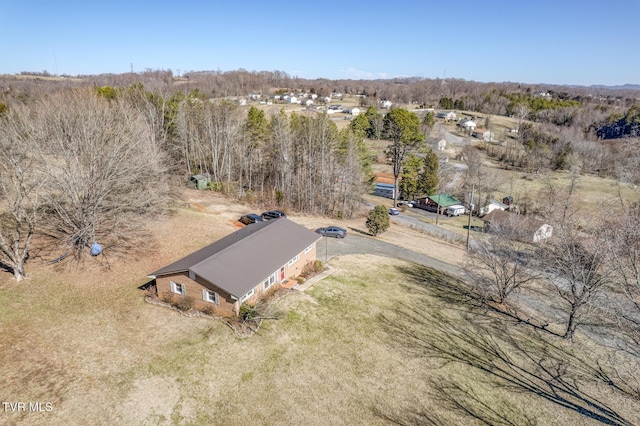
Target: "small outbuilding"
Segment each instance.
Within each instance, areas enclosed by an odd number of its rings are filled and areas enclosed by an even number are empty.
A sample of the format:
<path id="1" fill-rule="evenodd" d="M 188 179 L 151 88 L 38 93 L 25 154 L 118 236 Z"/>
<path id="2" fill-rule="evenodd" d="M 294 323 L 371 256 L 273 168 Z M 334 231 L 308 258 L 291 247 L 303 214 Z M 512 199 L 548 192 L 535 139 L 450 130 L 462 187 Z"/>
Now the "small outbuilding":
<path id="1" fill-rule="evenodd" d="M 201 174 L 193 175 L 189 180 L 188 187 L 195 189 L 207 189 L 211 181 L 211 176 L 207 173 L 203 173 Z"/>

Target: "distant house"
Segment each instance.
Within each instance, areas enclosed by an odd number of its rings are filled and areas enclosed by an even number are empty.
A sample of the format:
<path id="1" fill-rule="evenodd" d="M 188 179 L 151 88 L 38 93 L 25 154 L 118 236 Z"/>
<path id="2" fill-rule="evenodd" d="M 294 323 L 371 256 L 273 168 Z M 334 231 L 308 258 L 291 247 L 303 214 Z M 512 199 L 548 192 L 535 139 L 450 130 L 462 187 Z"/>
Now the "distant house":
<path id="1" fill-rule="evenodd" d="M 451 111 L 441 111 L 437 114 L 437 118 L 440 118 L 445 120 L 446 121 L 452 121 L 456 119 L 456 115 L 455 112 Z"/>
<path id="2" fill-rule="evenodd" d="M 393 184 L 381 183 L 376 183 L 375 186 L 373 194 L 374 195 L 378 196 L 392 199 L 394 198 L 395 190 L 395 185 Z"/>
<path id="3" fill-rule="evenodd" d="M 454 197 L 448 194 L 445 193 L 441 194 L 436 194 L 428 196 L 420 197 L 417 199 L 418 203 L 413 206 L 419 208 L 429 211 L 436 212 L 444 213 L 447 207 L 455 205 L 461 205 L 462 203 Z"/>
<path id="4" fill-rule="evenodd" d="M 381 101 L 380 104 L 381 107 L 387 109 L 391 108 L 392 104 L 392 102 L 388 100 L 383 100 L 385 101 Z"/>
<path id="5" fill-rule="evenodd" d="M 468 120 L 464 120 L 459 123 L 458 126 L 461 127 L 467 132 L 471 134 L 475 129 L 477 125 L 478 124 L 474 121 L 469 119 Z"/>
<path id="6" fill-rule="evenodd" d="M 552 236 L 553 227 L 541 220 L 528 216 L 519 215 L 498 209 L 495 209 L 484 216 L 485 228 L 488 232 L 503 232 L 516 238 L 525 241 L 537 243 Z"/>
<path id="7" fill-rule="evenodd" d="M 480 209 L 479 216 L 482 217 L 486 215 L 494 210 L 500 210 L 504 211 L 508 209 L 508 205 L 496 200 L 490 199 L 488 204 Z"/>
<path id="8" fill-rule="evenodd" d="M 158 296 L 162 298 L 169 296 L 176 298 L 192 297 L 196 308 L 211 307 L 218 315 L 238 315 L 240 306 L 243 302 L 253 300 L 263 293 L 299 276 L 305 264 L 316 260 L 316 243 L 322 237 L 312 231 L 285 218 L 251 224 L 150 274 L 149 277 L 155 279 Z"/>
<path id="9" fill-rule="evenodd" d="M 446 147 L 447 143 L 445 139 L 440 139 L 437 143 L 437 150 L 442 151 L 446 149 Z"/>
<path id="10" fill-rule="evenodd" d="M 494 137 L 494 133 L 486 129 L 478 128 L 477 128 L 472 132 L 472 136 L 483 140 L 487 142 L 492 142 L 495 140 Z"/>

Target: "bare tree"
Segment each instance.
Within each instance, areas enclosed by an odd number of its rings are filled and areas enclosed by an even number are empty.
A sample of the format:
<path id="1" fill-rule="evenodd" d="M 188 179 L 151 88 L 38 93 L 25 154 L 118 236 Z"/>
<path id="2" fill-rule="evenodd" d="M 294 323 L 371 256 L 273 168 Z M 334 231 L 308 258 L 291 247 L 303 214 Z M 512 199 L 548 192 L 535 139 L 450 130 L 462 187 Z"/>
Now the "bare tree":
<path id="1" fill-rule="evenodd" d="M 565 331 L 563 335 L 565 339 L 572 340 L 577 326 L 587 318 L 599 296 L 611 285 L 615 283 L 616 279 L 610 268 L 611 257 L 609 251 L 601 249 L 606 246 L 603 236 L 607 234 L 605 229 L 594 229 L 592 235 L 586 235 L 578 230 L 574 223 L 567 223 L 555 225 L 553 239 L 541 247 L 541 259 L 549 274 L 549 278 L 554 284 L 560 296 L 568 305 L 567 312 L 568 316 Z"/>
<path id="2" fill-rule="evenodd" d="M 486 298 L 490 299 L 499 304 L 505 303 L 511 294 L 516 292 L 528 283 L 538 278 L 540 274 L 536 267 L 535 257 L 530 243 L 525 242 L 517 223 L 513 221 L 512 226 L 505 226 L 500 229 L 494 229 L 488 237 L 476 243 L 470 253 L 473 262 L 471 271 L 473 272 L 474 280 Z"/>
<path id="3" fill-rule="evenodd" d="M 96 96 L 90 91 L 82 90 L 50 96 L 35 107 L 34 119 L 36 130 L 34 141 L 39 150 L 38 154 L 48 177 L 47 191 L 43 199 L 48 217 L 43 231 L 61 248 L 72 252 L 79 261 L 86 249 L 92 242 L 99 241 L 106 247 L 126 246 L 149 216 L 162 211 L 168 189 L 163 172 L 161 150 L 154 142 L 149 128 L 139 114 L 122 102 L 105 100 Z"/>
<path id="4" fill-rule="evenodd" d="M 636 207 L 628 211 L 622 213 L 615 218 L 609 229 L 606 250 L 612 255 L 613 265 L 615 271 L 620 280 L 622 289 L 629 300 L 635 308 L 635 313 L 640 315 L 640 209 Z M 627 320 L 631 319 L 637 326 L 640 321 L 629 317 L 628 312 L 621 312 L 621 315 Z"/>
<path id="5" fill-rule="evenodd" d="M 39 191 L 43 181 L 38 172 L 33 156 L 29 151 L 28 138 L 30 131 L 22 118 L 24 111 L 17 111 L 0 116 L 0 261 L 12 271 L 16 281 L 21 281 L 25 276 L 25 264 L 29 256 L 39 217 Z"/>

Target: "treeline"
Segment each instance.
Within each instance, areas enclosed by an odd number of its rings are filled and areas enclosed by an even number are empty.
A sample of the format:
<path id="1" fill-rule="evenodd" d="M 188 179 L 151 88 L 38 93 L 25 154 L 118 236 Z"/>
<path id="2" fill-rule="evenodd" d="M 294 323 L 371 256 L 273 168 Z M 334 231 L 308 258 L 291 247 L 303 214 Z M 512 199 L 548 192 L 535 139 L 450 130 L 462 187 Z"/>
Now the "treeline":
<path id="1" fill-rule="evenodd" d="M 36 99 L 10 99 L 0 110 L 0 261 L 14 272 L 17 279 L 24 277 L 24 261 L 37 253 L 58 261 L 70 255 L 81 261 L 95 241 L 115 252 L 133 247 L 143 223 L 151 217 L 165 212 L 171 181 L 183 186 L 191 174 L 208 173 L 212 178 L 211 188 L 247 200 L 310 213 L 340 217 L 352 215 L 370 179 L 369 159 L 363 136 L 347 129 L 340 132 L 327 115 L 276 114 L 269 117 L 255 107 L 247 111 L 228 101 L 209 101 L 197 90 L 185 95 L 181 92 L 165 97 L 137 83 L 127 87 L 76 88 L 49 93 Z"/>

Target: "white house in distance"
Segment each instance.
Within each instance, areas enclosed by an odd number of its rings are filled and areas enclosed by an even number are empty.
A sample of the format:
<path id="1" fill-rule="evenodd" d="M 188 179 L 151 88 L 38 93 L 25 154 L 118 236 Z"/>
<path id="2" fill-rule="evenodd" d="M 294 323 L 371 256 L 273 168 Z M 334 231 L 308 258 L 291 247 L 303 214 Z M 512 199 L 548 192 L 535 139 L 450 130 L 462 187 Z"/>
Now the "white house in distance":
<path id="1" fill-rule="evenodd" d="M 451 111 L 442 111 L 437 114 L 437 118 L 441 118 L 445 120 L 446 121 L 452 121 L 456 119 L 456 115 L 455 112 Z"/>
<path id="2" fill-rule="evenodd" d="M 447 144 L 445 139 L 440 139 L 437 143 L 437 150 L 442 151 L 443 151 L 447 148 L 446 147 Z"/>
<path id="3" fill-rule="evenodd" d="M 475 129 L 477 125 L 478 124 L 474 121 L 469 119 L 463 121 L 459 123 L 460 128 L 461 127 L 467 132 L 471 134 Z"/>
<path id="4" fill-rule="evenodd" d="M 485 129 L 477 128 L 472 132 L 472 136 L 476 137 L 476 138 L 484 140 L 486 142 L 491 142 L 495 141 L 495 137 L 494 133 L 489 130 Z"/>
<path id="5" fill-rule="evenodd" d="M 490 199 L 488 204 L 484 207 L 481 208 L 479 214 L 480 212 L 479 217 L 482 217 L 495 210 L 500 210 L 505 211 L 509 207 L 505 204 L 499 201 L 492 199 Z"/>
<path id="6" fill-rule="evenodd" d="M 381 107 L 387 109 L 391 108 L 392 104 L 392 102 L 388 100 L 383 100 L 385 101 L 381 101 L 380 104 Z"/>

